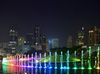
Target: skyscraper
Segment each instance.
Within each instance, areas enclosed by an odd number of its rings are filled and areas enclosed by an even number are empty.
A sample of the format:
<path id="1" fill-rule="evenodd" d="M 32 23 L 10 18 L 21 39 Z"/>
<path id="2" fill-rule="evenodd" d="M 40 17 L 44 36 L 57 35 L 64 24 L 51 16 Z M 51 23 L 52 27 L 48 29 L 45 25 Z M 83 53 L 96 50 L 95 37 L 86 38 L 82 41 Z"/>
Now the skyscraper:
<path id="1" fill-rule="evenodd" d="M 18 32 L 14 30 L 10 30 L 9 39 L 9 43 L 12 44 L 17 45 L 18 43 Z"/>
<path id="2" fill-rule="evenodd" d="M 33 34 L 32 33 L 28 33 L 26 36 L 26 44 L 29 45 L 33 45 Z"/>
<path id="3" fill-rule="evenodd" d="M 91 45 L 100 44 L 100 28 L 97 28 L 95 25 L 92 30 L 89 31 L 88 41 L 88 45 Z"/>
<path id="4" fill-rule="evenodd" d="M 73 47 L 72 46 L 72 36 L 69 36 L 67 40 L 67 48 Z"/>
<path id="5" fill-rule="evenodd" d="M 44 34 L 42 37 L 42 50 L 46 50 L 46 36 Z"/>
<path id="6" fill-rule="evenodd" d="M 82 27 L 78 32 L 78 38 L 76 42 L 76 45 L 84 45 L 84 27 Z"/>
<path id="7" fill-rule="evenodd" d="M 12 53 L 16 53 L 16 47 L 18 44 L 18 32 L 14 30 L 10 30 L 9 34 L 10 32 L 9 37 L 9 46 L 8 44 L 9 48 L 9 52 Z"/>
<path id="8" fill-rule="evenodd" d="M 50 40 L 46 39 L 46 51 L 49 51 L 49 41 Z"/>
<path id="9" fill-rule="evenodd" d="M 42 44 L 41 43 L 41 39 L 40 26 L 39 25 L 35 25 L 34 30 L 34 45 Z"/>
<path id="10" fill-rule="evenodd" d="M 58 48 L 59 46 L 59 39 L 52 39 L 52 48 Z"/>

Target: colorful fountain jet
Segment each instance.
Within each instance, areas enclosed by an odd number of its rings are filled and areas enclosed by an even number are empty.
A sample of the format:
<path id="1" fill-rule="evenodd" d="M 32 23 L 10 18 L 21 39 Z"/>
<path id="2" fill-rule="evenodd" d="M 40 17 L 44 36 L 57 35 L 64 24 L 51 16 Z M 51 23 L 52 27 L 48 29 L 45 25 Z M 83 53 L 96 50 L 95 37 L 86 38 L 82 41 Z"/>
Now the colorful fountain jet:
<path id="1" fill-rule="evenodd" d="M 81 52 L 81 69 L 84 69 L 84 67 L 83 64 L 84 66 L 83 59 L 83 49 Z"/>
<path id="2" fill-rule="evenodd" d="M 99 55 L 100 57 L 99 52 L 100 48 L 98 46 L 97 58 L 98 58 L 97 62 L 98 60 L 96 69 L 100 69 L 100 65 L 99 67 L 100 61 L 99 63 L 100 59 L 99 61 Z"/>
<path id="3" fill-rule="evenodd" d="M 89 46 L 89 52 L 88 50 L 89 55 L 88 64 L 88 69 L 92 69 L 91 64 L 91 46 Z"/>
<path id="4" fill-rule="evenodd" d="M 76 63 L 76 59 L 74 62 L 74 68 L 72 69 L 77 69 Z M 76 50 L 74 53 L 75 59 L 76 57 Z"/>
<path id="5" fill-rule="evenodd" d="M 68 49 L 67 54 L 66 63 L 67 65 L 66 69 L 70 69 L 69 64 L 69 51 Z"/>
<path id="6" fill-rule="evenodd" d="M 63 69 L 63 52 L 61 52 L 60 61 L 60 69 Z"/>
<path id="7" fill-rule="evenodd" d="M 55 52 L 55 69 L 57 69 L 57 52 Z"/>

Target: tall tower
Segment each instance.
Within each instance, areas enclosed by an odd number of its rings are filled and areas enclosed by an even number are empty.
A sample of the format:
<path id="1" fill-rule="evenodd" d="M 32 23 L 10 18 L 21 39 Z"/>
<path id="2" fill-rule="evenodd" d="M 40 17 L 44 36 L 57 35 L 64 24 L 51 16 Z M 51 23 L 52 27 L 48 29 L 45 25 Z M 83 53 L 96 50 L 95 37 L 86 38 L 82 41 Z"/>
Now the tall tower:
<path id="1" fill-rule="evenodd" d="M 41 43 L 41 39 L 40 26 L 39 25 L 35 25 L 34 30 L 34 45 L 42 44 Z"/>
<path id="2" fill-rule="evenodd" d="M 73 47 L 72 46 L 72 36 L 69 36 L 67 40 L 67 48 Z"/>
<path id="3" fill-rule="evenodd" d="M 52 48 L 58 48 L 59 46 L 59 39 L 52 39 Z"/>
<path id="4" fill-rule="evenodd" d="M 46 39 L 46 51 L 49 51 L 49 41 L 50 40 Z"/>
<path id="5" fill-rule="evenodd" d="M 8 44 L 9 48 L 9 52 L 12 53 L 16 53 L 16 47 L 18 44 L 18 32 L 14 30 L 10 30 L 9 34 L 10 32 L 9 37 L 9 46 Z"/>
<path id="6" fill-rule="evenodd" d="M 44 34 L 42 37 L 42 50 L 46 50 L 46 36 Z"/>
<path id="7" fill-rule="evenodd" d="M 18 32 L 14 30 L 10 30 L 9 39 L 9 43 L 12 44 L 17 45 L 18 43 Z"/>
<path id="8" fill-rule="evenodd" d="M 76 42 L 77 44 L 75 45 L 84 45 L 84 27 L 82 27 L 78 32 L 78 38 Z"/>
<path id="9" fill-rule="evenodd" d="M 89 33 L 88 40 L 88 45 L 91 45 L 100 44 L 100 28 L 98 28 L 95 26 L 94 25 L 93 29 L 88 32 Z"/>
<path id="10" fill-rule="evenodd" d="M 28 33 L 26 36 L 26 44 L 29 45 L 33 45 L 33 34 L 32 33 Z"/>

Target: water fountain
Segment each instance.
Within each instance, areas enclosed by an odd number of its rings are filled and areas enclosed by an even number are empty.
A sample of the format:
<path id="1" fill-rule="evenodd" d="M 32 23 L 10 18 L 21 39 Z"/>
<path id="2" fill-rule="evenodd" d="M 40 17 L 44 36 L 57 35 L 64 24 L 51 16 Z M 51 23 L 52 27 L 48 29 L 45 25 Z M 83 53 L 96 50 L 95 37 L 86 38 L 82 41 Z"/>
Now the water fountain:
<path id="1" fill-rule="evenodd" d="M 34 58 L 35 62 L 35 68 L 38 68 L 38 63 L 37 56 L 37 52 L 35 52 L 35 60 Z"/>
<path id="2" fill-rule="evenodd" d="M 52 68 L 51 63 L 51 58 L 52 60 L 51 56 L 51 52 L 49 52 L 49 69 L 51 69 Z"/>
<path id="3" fill-rule="evenodd" d="M 88 69 L 92 69 L 91 64 L 91 46 L 89 46 L 89 52 L 88 50 L 89 55 L 88 64 Z"/>
<path id="4" fill-rule="evenodd" d="M 18 66 L 22 66 L 20 64 L 21 61 L 20 60 L 20 54 L 19 56 L 19 60 L 18 63 L 19 61 Z"/>
<path id="5" fill-rule="evenodd" d="M 100 69 L 100 65 L 99 67 L 100 61 L 99 63 L 100 59 L 99 61 L 99 55 L 100 57 L 99 52 L 100 48 L 98 46 L 97 58 L 97 65 L 96 69 Z"/>
<path id="6" fill-rule="evenodd" d="M 60 59 L 60 69 L 63 69 L 63 52 L 61 52 Z"/>
<path id="7" fill-rule="evenodd" d="M 74 68 L 72 69 L 77 69 L 76 63 L 76 59 L 73 63 L 74 63 Z M 75 59 L 76 57 L 76 50 L 74 53 Z"/>
<path id="8" fill-rule="evenodd" d="M 55 69 L 57 69 L 57 52 L 55 52 Z"/>
<path id="9" fill-rule="evenodd" d="M 74 51 L 74 59 L 73 57 L 71 58 L 75 61 L 71 62 L 70 63 L 70 59 L 72 61 L 70 56 L 69 49 L 66 54 L 66 57 L 63 53 L 62 51 L 59 56 L 58 54 L 57 56 L 57 52 L 53 53 L 55 54 L 53 55 L 52 56 L 50 51 L 48 57 L 46 53 L 44 53 L 43 57 L 40 52 L 39 56 L 38 58 L 37 52 L 35 52 L 35 56 L 34 58 L 32 53 L 31 55 L 31 59 L 29 56 L 29 53 L 26 57 L 26 55 L 21 55 L 23 56 L 20 55 L 12 57 L 11 56 L 12 59 L 13 65 L 16 59 L 16 64 L 14 65 L 19 66 L 26 67 L 41 68 L 47 68 L 52 69 L 50 68 L 58 69 L 59 67 L 58 66 L 60 65 L 60 69 L 71 69 L 71 63 L 73 63 L 72 69 L 79 69 L 77 68 L 81 69 L 85 69 L 86 67 L 84 65 L 84 58 L 83 60 L 84 54 L 82 49 L 81 54 L 81 60 L 82 61 L 78 62 L 77 62 L 76 58 L 77 59 L 76 55 L 76 51 Z M 89 52 L 87 52 L 89 56 L 88 55 L 89 59 L 88 57 L 88 63 L 87 61 L 88 65 L 88 69 L 92 69 L 91 64 L 91 48 L 90 46 L 88 51 Z M 95 59 L 95 66 L 98 70 L 99 68 L 99 48 L 98 46 L 98 51 L 97 58 L 96 57 Z M 98 64 L 96 66 L 96 61 Z M 96 60 L 96 58 L 98 60 L 97 62 Z M 79 67 L 78 63 L 80 64 L 80 65 Z M 40 61 L 38 61 L 39 58 Z M 60 58 L 60 62 L 59 60 Z M 54 67 L 53 65 L 54 63 Z M 8 56 L 7 57 L 8 59 Z"/>
<path id="10" fill-rule="evenodd" d="M 39 63 L 39 68 L 42 68 L 41 63 L 41 61 Z M 41 53 L 39 54 L 40 58 L 39 56 L 40 59 L 40 61 L 42 57 L 41 57 Z"/>
<path id="11" fill-rule="evenodd" d="M 24 60 L 25 58 L 24 63 L 24 67 L 26 67 L 26 55 L 24 55 Z"/>
<path id="12" fill-rule="evenodd" d="M 31 54 L 31 67 L 33 67 L 33 54 Z"/>
<path id="13" fill-rule="evenodd" d="M 81 69 L 84 69 L 84 67 L 83 64 L 84 66 L 83 61 L 83 49 L 81 52 Z"/>
<path id="14" fill-rule="evenodd" d="M 29 53 L 27 57 L 28 59 L 27 63 L 28 61 L 28 67 L 30 67 L 29 62 L 30 64 Z"/>
<path id="15" fill-rule="evenodd" d="M 44 53 L 44 68 L 48 68 L 46 66 L 46 60 L 47 62 L 46 57 L 46 53 Z"/>
<path id="16" fill-rule="evenodd" d="M 96 68 L 97 64 L 97 57 L 95 57 L 95 63 L 94 68 Z"/>
<path id="17" fill-rule="evenodd" d="M 70 69 L 69 64 L 69 49 L 67 52 L 67 56 L 66 60 L 67 68 L 65 69 Z"/>

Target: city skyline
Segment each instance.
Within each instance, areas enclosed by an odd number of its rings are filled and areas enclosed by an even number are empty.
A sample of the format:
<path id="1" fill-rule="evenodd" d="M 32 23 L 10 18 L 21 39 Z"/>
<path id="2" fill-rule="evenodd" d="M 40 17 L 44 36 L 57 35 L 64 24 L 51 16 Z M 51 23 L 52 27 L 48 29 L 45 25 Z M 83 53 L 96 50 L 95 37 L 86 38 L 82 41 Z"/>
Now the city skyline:
<path id="1" fill-rule="evenodd" d="M 18 35 L 21 36 L 26 37 L 27 32 L 28 33 L 32 33 L 34 32 L 33 27 L 36 25 L 41 25 L 41 34 L 46 35 L 47 38 L 51 40 L 54 38 L 58 38 L 60 43 L 60 47 L 66 46 L 67 44 L 67 39 L 70 34 L 73 38 L 73 40 L 74 44 L 77 38 L 78 31 L 80 27 L 84 27 L 85 28 L 84 32 L 85 36 L 85 45 L 87 42 L 88 31 L 92 29 L 93 26 L 97 26 L 99 29 L 100 25 L 99 26 L 100 22 L 100 7 L 99 9 L 100 5 L 99 2 L 97 0 L 92 2 L 92 1 L 72 1 L 65 1 L 67 0 L 61 1 L 57 0 L 57 1 L 52 0 L 34 1 L 26 1 L 28 0 L 20 1 L 16 1 L 12 0 L 8 1 L 5 0 L 0 2 L 0 11 L 1 9 L 0 16 L 0 42 L 8 42 L 9 40 L 9 30 L 12 29 L 16 30 L 18 31 Z"/>

